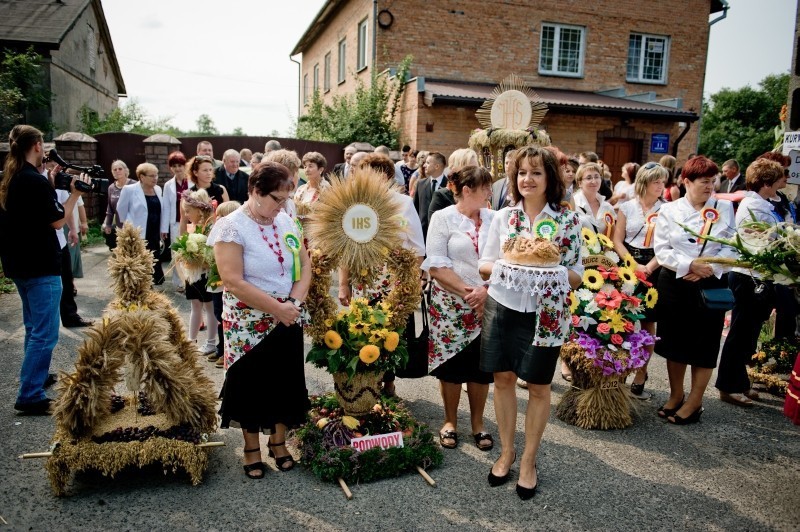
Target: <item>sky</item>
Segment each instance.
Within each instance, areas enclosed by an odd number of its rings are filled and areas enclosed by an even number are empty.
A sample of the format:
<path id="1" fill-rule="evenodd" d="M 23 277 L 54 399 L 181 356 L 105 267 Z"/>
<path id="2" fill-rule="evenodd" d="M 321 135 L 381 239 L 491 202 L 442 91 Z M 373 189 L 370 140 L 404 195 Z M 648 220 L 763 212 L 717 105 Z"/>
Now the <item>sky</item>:
<path id="1" fill-rule="evenodd" d="M 135 98 L 152 118 L 170 118 L 171 123 L 184 130 L 193 129 L 199 114 L 208 114 L 221 133 L 230 133 L 237 127 L 250 135 L 269 135 L 276 130 L 283 137 L 289 130 L 298 110 L 299 66 L 290 60 L 289 54 L 326 0 L 229 0 L 222 2 L 187 0 L 103 0 L 102 2 L 129 99 Z M 790 70 L 797 0 L 729 0 L 730 8 L 727 18 L 712 26 L 704 94 L 709 95 L 724 87 L 739 88 L 749 84 L 754 87 L 767 75 Z"/>

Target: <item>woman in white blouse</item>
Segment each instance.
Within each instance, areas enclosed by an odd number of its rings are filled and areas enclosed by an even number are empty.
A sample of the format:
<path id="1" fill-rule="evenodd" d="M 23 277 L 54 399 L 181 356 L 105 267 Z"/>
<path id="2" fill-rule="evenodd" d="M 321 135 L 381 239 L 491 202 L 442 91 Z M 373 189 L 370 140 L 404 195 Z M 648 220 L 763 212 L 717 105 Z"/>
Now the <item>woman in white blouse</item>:
<path id="1" fill-rule="evenodd" d="M 429 272 L 433 282 L 431 300 L 429 308 L 430 326 L 429 373 L 439 379 L 445 417 L 440 433 L 440 444 L 446 448 L 455 448 L 458 442 L 457 431 L 457 415 L 462 383 L 466 383 L 470 409 L 472 435 L 478 450 L 487 451 L 493 448 L 493 437 L 484 430 L 483 414 L 490 384 L 493 380 L 492 373 L 479 370 L 481 322 L 488 289 L 478 273 L 478 262 L 488 234 L 493 212 L 486 207 L 491 191 L 492 177 L 486 169 L 476 166 L 467 166 L 449 174 L 449 186 L 453 187 L 456 204 L 444 208 L 433 213 L 426 243 L 427 257 L 421 268 Z"/>
<path id="2" fill-rule="evenodd" d="M 622 204 L 634 198 L 635 196 L 634 185 L 634 181 L 640 167 L 638 163 L 629 162 L 622 165 L 621 172 L 622 179 L 614 185 L 613 196 L 609 201 L 618 208 Z"/>
<path id="3" fill-rule="evenodd" d="M 517 411 L 516 382 L 518 376 L 528 383 L 528 400 L 525 423 L 525 446 L 521 458 L 519 481 L 516 487 L 517 495 L 524 500 L 533 497 L 538 483 L 537 454 L 550 412 L 551 384 L 562 345 L 567 335 L 570 317 L 569 310 L 564 308 L 564 294 L 536 296 L 493 283 L 489 288 L 484 310 L 481 350 L 481 370 L 494 372 L 495 385 L 494 400 L 502 453 L 491 469 L 488 478 L 491 487 L 502 485 L 509 479 L 511 467 L 516 458 L 514 443 Z M 555 231 L 552 239 L 562 249 L 561 265 L 567 268 L 569 284 L 574 288 L 580 284 L 583 270 L 580 259 L 580 222 L 576 213 L 561 205 L 565 192 L 556 155 L 547 149 L 530 146 L 516 151 L 509 170 L 509 186 L 515 205 L 501 209 L 495 214 L 481 258 L 479 270 L 483 279 L 490 278 L 496 260 L 502 258 L 501 250 L 503 242 L 514 236 L 532 237 L 537 223 L 546 220 Z"/>
<path id="4" fill-rule="evenodd" d="M 602 181 L 602 167 L 596 163 L 586 163 L 578 168 L 574 178 L 579 189 L 573 196 L 573 202 L 578 213 L 583 226 L 597 233 L 605 234 L 610 237 L 609 231 L 613 229 L 615 216 L 613 207 L 599 191 Z"/>
<path id="5" fill-rule="evenodd" d="M 684 230 L 681 224 L 700 234 L 710 234 L 717 237 L 730 238 L 734 231 L 734 214 L 731 202 L 712 198 L 718 167 L 714 162 L 700 155 L 687 161 L 681 175 L 686 191 L 685 196 L 662 207 L 656 223 L 654 242 L 655 256 L 662 268 L 658 279 L 659 293 L 657 328 L 659 338 L 654 350 L 666 359 L 670 385 L 670 397 L 658 412 L 659 416 L 667 419 L 670 423 L 682 425 L 697 422 L 703 412 L 702 399 L 717 361 L 725 311 L 705 308 L 701 301 L 701 290 L 726 287 L 722 267 L 701 262 L 696 259 L 705 256 L 735 257 L 735 252 L 732 248 L 704 239 L 699 239 Z M 687 396 L 684 392 L 684 380 L 687 366 L 691 366 L 691 391 Z"/>
<path id="6" fill-rule="evenodd" d="M 669 174 L 668 170 L 657 163 L 651 162 L 639 168 L 634 185 L 636 199 L 621 204 L 617 217 L 613 239 L 615 248 L 620 257 L 631 257 L 635 265 L 635 270 L 643 273 L 649 282 L 656 286 L 659 273 L 659 265 L 653 248 L 656 223 L 661 208 L 664 203 L 661 198 L 663 192 L 665 181 Z M 647 365 L 636 371 L 631 387 L 632 394 L 639 399 L 647 401 L 652 395 L 643 389 L 647 378 Z M 656 308 L 646 311 L 641 327 L 655 337 Z M 646 346 L 652 356 L 653 346 Z"/>

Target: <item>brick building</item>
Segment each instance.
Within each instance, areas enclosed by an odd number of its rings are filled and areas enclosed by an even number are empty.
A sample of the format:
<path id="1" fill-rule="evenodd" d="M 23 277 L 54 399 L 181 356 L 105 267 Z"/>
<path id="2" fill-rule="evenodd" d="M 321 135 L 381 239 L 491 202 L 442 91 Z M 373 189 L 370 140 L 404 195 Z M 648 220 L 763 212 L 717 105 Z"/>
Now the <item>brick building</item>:
<path id="1" fill-rule="evenodd" d="M 556 145 L 566 152 L 595 151 L 609 164 L 616 179 L 624 161 L 644 162 L 674 152 L 681 161 L 696 150 L 707 54 L 710 16 L 727 9 L 726 0 L 663 0 L 659 1 L 605 0 L 590 2 L 576 0 L 486 1 L 471 0 L 449 1 L 328 0 L 296 45 L 291 56 L 302 54 L 300 97 L 302 114 L 317 89 L 327 103 L 335 95 L 354 91 L 357 78 L 369 84 L 371 71 L 390 72 L 409 54 L 414 56 L 399 115 L 401 142 L 417 148 L 449 152 L 466 145 L 471 131 L 479 125 L 474 113 L 499 82 L 512 73 L 522 77 L 550 107 L 542 124 Z"/>

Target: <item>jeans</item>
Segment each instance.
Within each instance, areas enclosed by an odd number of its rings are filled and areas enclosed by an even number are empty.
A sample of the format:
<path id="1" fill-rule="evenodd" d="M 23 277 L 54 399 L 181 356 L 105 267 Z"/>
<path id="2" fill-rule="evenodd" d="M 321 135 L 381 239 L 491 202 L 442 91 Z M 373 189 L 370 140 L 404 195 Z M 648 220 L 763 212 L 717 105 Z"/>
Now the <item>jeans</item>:
<path id="1" fill-rule="evenodd" d="M 62 285 L 60 276 L 45 276 L 27 279 L 13 279 L 22 301 L 23 321 L 25 327 L 24 356 L 20 373 L 20 386 L 16 403 L 23 404 L 32 403 L 46 399 L 44 384 L 48 374 L 53 350 L 58 340 L 59 328 L 59 304 L 61 297 Z"/>

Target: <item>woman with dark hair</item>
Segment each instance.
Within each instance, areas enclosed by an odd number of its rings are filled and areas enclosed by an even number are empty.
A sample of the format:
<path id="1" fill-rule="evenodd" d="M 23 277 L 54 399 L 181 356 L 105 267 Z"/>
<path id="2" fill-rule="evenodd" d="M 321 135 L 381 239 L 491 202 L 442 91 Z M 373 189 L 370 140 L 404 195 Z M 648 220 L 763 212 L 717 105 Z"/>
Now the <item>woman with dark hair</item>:
<path id="1" fill-rule="evenodd" d="M 655 258 L 662 267 L 658 279 L 659 294 L 657 324 L 657 333 L 660 338 L 655 345 L 655 351 L 666 359 L 670 386 L 670 397 L 657 414 L 671 423 L 681 425 L 698 422 L 703 411 L 702 399 L 717 361 L 725 311 L 707 308 L 703 303 L 701 291 L 706 289 L 725 288 L 722 266 L 706 264 L 698 259 L 708 256 L 736 256 L 732 248 L 688 233 L 682 226 L 686 226 L 699 234 L 727 238 L 733 236 L 734 212 L 730 201 L 713 199 L 714 181 L 719 169 L 714 162 L 701 155 L 688 160 L 683 169 L 682 178 L 687 194 L 679 200 L 663 205 L 657 218 L 654 239 Z M 691 390 L 687 397 L 684 393 L 684 382 L 687 366 L 691 366 Z"/>
<path id="2" fill-rule="evenodd" d="M 478 262 L 488 234 L 493 212 L 486 207 L 491 191 L 492 176 L 486 169 L 476 166 L 467 166 L 450 174 L 449 181 L 454 190 L 455 204 L 433 213 L 426 243 L 427 257 L 421 268 L 429 272 L 433 281 L 429 311 L 430 320 L 429 373 L 439 379 L 445 417 L 440 433 L 440 444 L 446 448 L 455 448 L 457 444 L 457 414 L 462 384 L 466 383 L 470 409 L 472 435 L 479 450 L 488 451 L 493 447 L 493 437 L 484 431 L 483 414 L 490 384 L 493 380 L 491 373 L 479 369 L 481 321 L 488 290 L 478 271 Z"/>
<path id="3" fill-rule="evenodd" d="M 515 490 L 521 499 L 530 499 L 535 494 L 538 478 L 536 467 L 538 451 L 550 411 L 552 379 L 559 356 L 560 348 L 567 336 L 570 317 L 568 309 L 556 310 L 564 305 L 563 294 L 533 295 L 498 284 L 491 284 L 485 304 L 481 346 L 481 370 L 494 373 L 494 401 L 502 450 L 500 457 L 491 468 L 488 478 L 490 485 L 499 486 L 509 479 L 511 466 L 515 460 L 514 435 L 516 429 L 517 403 L 515 384 L 518 376 L 526 381 L 529 396 L 525 422 L 525 446 L 521 459 L 519 482 Z M 561 265 L 567 268 L 569 283 L 574 289 L 580 285 L 583 269 L 580 259 L 580 222 L 577 214 L 561 204 L 564 194 L 564 185 L 556 156 L 547 149 L 530 146 L 516 151 L 509 169 L 509 186 L 515 205 L 503 208 L 495 214 L 479 264 L 479 270 L 483 279 L 490 278 L 496 260 L 502 258 L 502 246 L 511 236 L 533 237 L 538 222 L 548 221 L 548 226 L 555 230 L 552 238 L 561 250 Z M 546 322 L 553 327 L 539 326 Z"/>
<path id="4" fill-rule="evenodd" d="M 191 192 L 202 189 L 206 191 L 211 198 L 218 205 L 229 200 L 229 196 L 225 187 L 214 182 L 213 180 L 215 175 L 214 165 L 214 159 L 209 156 L 198 155 L 190 159 L 186 164 L 186 171 L 190 182 L 188 190 Z M 182 234 L 185 230 L 186 220 L 182 215 L 180 230 Z"/>
<path id="5" fill-rule="evenodd" d="M 270 435 L 269 456 L 274 457 L 278 470 L 285 472 L 293 468 L 296 462 L 285 446 L 286 430 L 304 423 L 310 405 L 304 377 L 303 336 L 300 317 L 311 279 L 310 261 L 294 221 L 281 209 L 295 186 L 285 166 L 270 162 L 263 162 L 253 170 L 248 183 L 249 198 L 241 208 L 217 221 L 208 238 L 208 244 L 214 246 L 216 262 L 223 284 L 223 312 L 226 374 L 220 411 L 222 428 L 238 427 L 242 429 L 245 444 L 244 471 L 249 478 L 259 479 L 264 477 L 266 469 L 261 457 L 259 431 Z M 299 272 L 298 280 L 294 280 L 293 271 Z"/>
<path id="6" fill-rule="evenodd" d="M 425 166 L 425 162 L 430 152 L 428 151 L 418 151 L 416 157 L 417 168 L 411 176 L 408 186 L 409 196 L 413 197 L 416 191 L 416 184 L 418 180 L 426 178 Z"/>
<path id="7" fill-rule="evenodd" d="M 621 172 L 622 179 L 614 185 L 613 196 L 608 201 L 617 208 L 623 203 L 632 199 L 635 197 L 634 184 L 635 178 L 639 169 L 640 165 L 633 162 L 629 162 L 622 165 Z"/>
<path id="8" fill-rule="evenodd" d="M 168 157 L 167 163 L 173 177 L 166 182 L 163 189 L 163 203 L 162 222 L 166 227 L 169 235 L 170 243 L 174 242 L 180 235 L 180 219 L 181 215 L 180 202 L 184 192 L 188 190 L 189 181 L 186 177 L 186 159 L 183 153 L 179 151 L 173 151 Z M 177 271 L 173 271 L 173 282 L 178 291 L 183 292 L 184 286 L 179 277 Z"/>
<path id="9" fill-rule="evenodd" d="M 663 197 L 665 201 L 670 202 L 679 199 L 681 195 L 679 187 L 677 185 L 677 179 L 676 175 L 677 169 L 677 162 L 676 158 L 670 155 L 664 155 L 659 159 L 659 164 L 667 170 L 668 174 L 667 178 L 664 184 L 664 188 Z"/>

